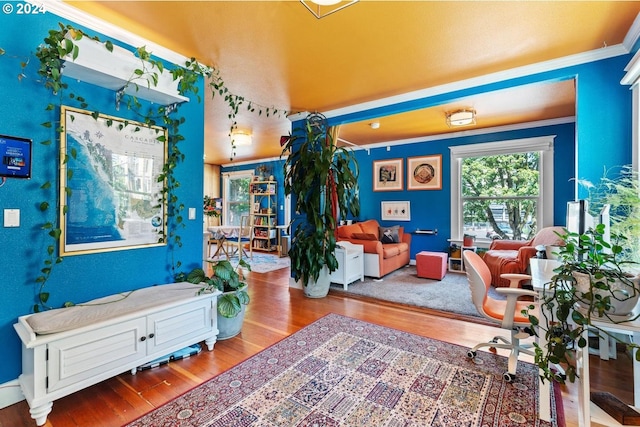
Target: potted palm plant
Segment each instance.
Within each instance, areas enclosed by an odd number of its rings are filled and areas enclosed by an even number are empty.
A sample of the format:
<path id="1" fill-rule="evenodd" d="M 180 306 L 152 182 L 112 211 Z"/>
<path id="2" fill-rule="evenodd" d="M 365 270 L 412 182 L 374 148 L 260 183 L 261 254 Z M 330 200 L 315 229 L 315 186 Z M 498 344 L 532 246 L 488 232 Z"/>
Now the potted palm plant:
<path id="1" fill-rule="evenodd" d="M 241 280 L 241 275 L 228 260 L 220 261 L 209 261 L 212 266 L 213 273 L 209 278 L 202 268 L 194 268 L 184 279 L 191 283 L 203 285 L 198 293 L 210 292 L 214 290 L 218 290 L 223 293 L 218 296 L 217 307 L 217 322 L 219 333 L 216 339 L 221 340 L 231 338 L 240 333 L 244 320 L 246 305 L 251 301 L 247 291 L 248 284 Z M 240 259 L 237 269 L 245 268 L 250 271 L 250 266 L 245 260 Z"/>
<path id="2" fill-rule="evenodd" d="M 291 263 L 291 272 L 295 280 L 301 283 L 307 296 L 317 298 L 327 296 L 330 283 L 329 273 L 338 269 L 338 263 L 334 253 L 336 245 L 336 229 L 338 222 L 338 213 L 359 216 L 358 175 L 358 165 L 351 149 L 336 146 L 335 139 L 328 128 L 326 119 L 321 114 L 311 114 L 305 119 L 304 128 L 294 132 L 283 148 L 283 153 L 290 153 L 284 163 L 285 179 L 285 194 L 293 195 L 294 209 L 300 216 L 294 223 L 291 245 L 289 252 Z"/>

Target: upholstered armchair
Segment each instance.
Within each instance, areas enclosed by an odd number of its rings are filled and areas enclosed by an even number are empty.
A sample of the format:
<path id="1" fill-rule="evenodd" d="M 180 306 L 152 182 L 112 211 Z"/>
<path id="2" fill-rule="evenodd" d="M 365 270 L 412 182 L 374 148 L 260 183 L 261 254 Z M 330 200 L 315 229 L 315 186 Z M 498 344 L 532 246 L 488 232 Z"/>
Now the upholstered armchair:
<path id="1" fill-rule="evenodd" d="M 533 239 L 525 241 L 521 240 L 494 240 L 485 254 L 484 259 L 491 273 L 491 282 L 494 287 L 507 287 L 511 284 L 508 280 L 501 278 L 501 274 L 510 273 L 523 274 L 527 273 L 529 265 L 529 260 L 536 255 L 536 246 L 541 245 L 559 245 L 562 241 L 556 233 L 563 234 L 564 230 L 562 226 L 545 227 L 537 233 Z"/>

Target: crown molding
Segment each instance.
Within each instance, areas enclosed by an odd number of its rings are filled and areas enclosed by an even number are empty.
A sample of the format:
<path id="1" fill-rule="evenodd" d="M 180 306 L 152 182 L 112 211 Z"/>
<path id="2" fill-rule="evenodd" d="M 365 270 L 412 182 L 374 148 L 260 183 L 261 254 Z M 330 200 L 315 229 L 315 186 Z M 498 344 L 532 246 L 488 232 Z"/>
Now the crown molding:
<path id="1" fill-rule="evenodd" d="M 626 49 L 630 52 L 640 37 L 640 14 L 638 14 L 635 19 L 632 25 L 628 31 L 622 43 Z"/>

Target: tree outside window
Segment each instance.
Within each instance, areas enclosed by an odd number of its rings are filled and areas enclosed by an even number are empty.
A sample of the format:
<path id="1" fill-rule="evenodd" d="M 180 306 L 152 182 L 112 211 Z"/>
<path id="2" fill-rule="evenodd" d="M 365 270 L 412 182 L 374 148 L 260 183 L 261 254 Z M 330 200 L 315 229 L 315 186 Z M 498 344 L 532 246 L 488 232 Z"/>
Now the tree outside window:
<path id="1" fill-rule="evenodd" d="M 241 216 L 250 214 L 250 195 L 249 188 L 252 177 L 251 173 L 239 174 L 225 177 L 225 182 L 224 205 L 225 209 L 224 222 L 225 225 L 234 225 L 239 226 Z"/>
<path id="2" fill-rule="evenodd" d="M 461 196 L 464 234 L 473 235 L 478 238 L 527 240 L 534 236 L 538 228 L 537 220 L 538 216 L 537 210 L 540 197 L 540 152 L 525 152 L 521 153 L 462 158 L 461 175 Z"/>

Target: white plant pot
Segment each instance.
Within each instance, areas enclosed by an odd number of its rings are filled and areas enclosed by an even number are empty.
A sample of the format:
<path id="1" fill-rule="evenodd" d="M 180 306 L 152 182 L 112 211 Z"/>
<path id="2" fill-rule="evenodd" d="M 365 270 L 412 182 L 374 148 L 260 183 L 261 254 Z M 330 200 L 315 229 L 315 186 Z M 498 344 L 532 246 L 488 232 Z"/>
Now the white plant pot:
<path id="1" fill-rule="evenodd" d="M 321 298 L 326 297 L 329 291 L 330 285 L 330 276 L 328 267 L 324 266 L 321 271 L 317 281 L 310 279 L 308 284 L 304 288 L 304 292 L 306 297 L 313 298 Z"/>
<path id="2" fill-rule="evenodd" d="M 241 331 L 245 317 L 246 305 L 243 304 L 240 313 L 236 316 L 232 318 L 228 318 L 221 315 L 217 311 L 217 306 L 216 308 L 217 320 L 217 324 L 219 332 L 217 336 L 217 340 L 223 340 L 231 338 L 239 334 Z M 219 299 L 224 294 L 236 292 L 234 291 L 230 292 L 226 292 L 218 296 Z M 246 286 L 240 289 L 246 290 L 249 286 Z"/>
<path id="3" fill-rule="evenodd" d="M 242 305 L 241 311 L 236 317 L 230 318 L 225 317 L 217 313 L 217 323 L 219 332 L 217 336 L 217 340 L 225 340 L 233 337 L 239 334 L 242 328 L 245 315 L 246 305 Z"/>
<path id="4" fill-rule="evenodd" d="M 619 280 L 610 285 L 613 294 L 610 299 L 611 309 L 607 311 L 608 315 L 622 318 L 630 316 L 638 304 L 640 297 L 640 292 L 638 291 L 640 284 L 640 274 L 629 278 L 635 289 Z M 589 289 L 591 277 L 587 273 L 574 272 L 572 273 L 576 281 L 576 289 L 581 292 L 586 293 Z M 611 295 L 608 291 L 597 290 L 595 291 L 602 296 Z M 587 308 L 579 304 L 583 308 Z"/>

